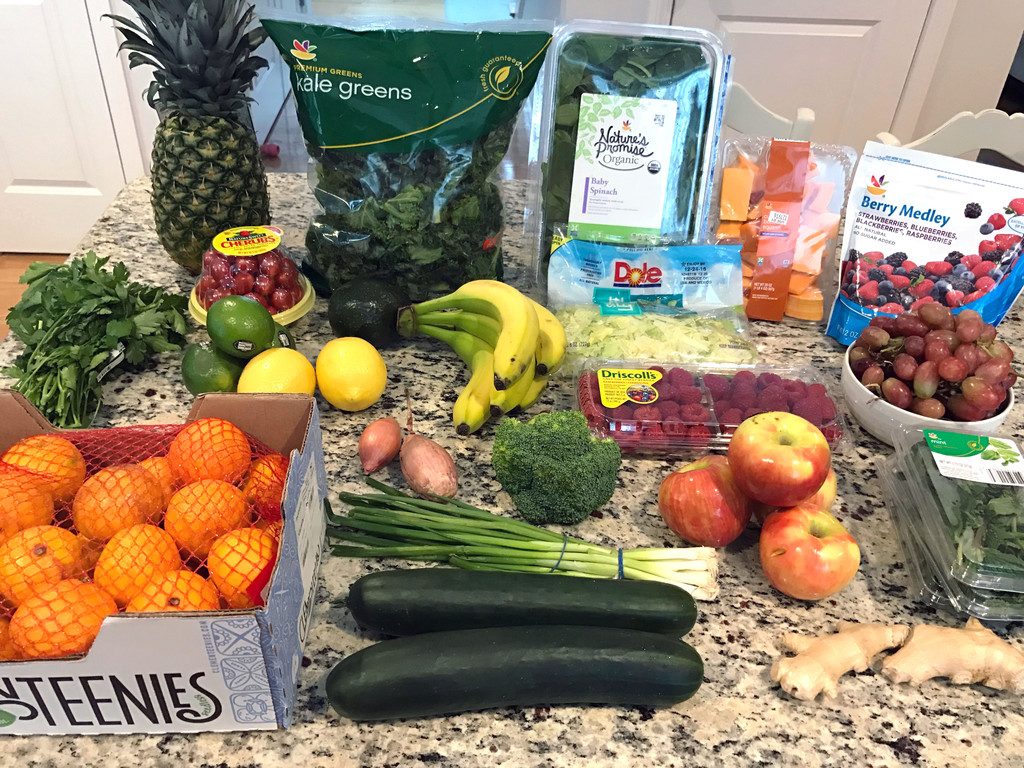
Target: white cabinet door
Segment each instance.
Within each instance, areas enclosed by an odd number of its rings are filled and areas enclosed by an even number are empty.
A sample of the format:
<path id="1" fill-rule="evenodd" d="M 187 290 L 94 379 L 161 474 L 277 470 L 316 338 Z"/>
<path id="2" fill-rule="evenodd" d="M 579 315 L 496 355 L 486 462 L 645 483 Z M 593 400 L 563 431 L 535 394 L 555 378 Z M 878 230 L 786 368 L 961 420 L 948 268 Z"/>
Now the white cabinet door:
<path id="1" fill-rule="evenodd" d="M 673 25 L 719 28 L 734 53 L 733 77 L 773 112 L 792 117 L 800 106 L 815 110 L 814 139 L 847 144 L 859 150 L 867 139 L 891 127 L 929 9 L 930 0 L 760 0 L 676 0 L 672 17 Z"/>
<path id="2" fill-rule="evenodd" d="M 0 0 L 0 29 L 8 31 L 0 48 L 0 90 L 3 106 L 0 110 L 0 251 L 69 252 L 117 194 L 125 180 L 85 2 L 68 0 Z"/>

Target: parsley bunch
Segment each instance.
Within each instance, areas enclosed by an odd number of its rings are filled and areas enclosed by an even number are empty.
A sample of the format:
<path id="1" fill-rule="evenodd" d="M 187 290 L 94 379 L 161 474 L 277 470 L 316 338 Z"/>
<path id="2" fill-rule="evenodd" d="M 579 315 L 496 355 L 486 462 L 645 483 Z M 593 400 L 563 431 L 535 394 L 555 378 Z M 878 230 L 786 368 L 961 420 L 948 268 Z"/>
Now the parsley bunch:
<path id="1" fill-rule="evenodd" d="M 6 318 L 12 333 L 26 348 L 3 373 L 16 379 L 15 389 L 25 395 L 55 426 L 70 428 L 90 426 L 101 404 L 103 376 L 123 362 L 138 366 L 151 354 L 181 350 L 186 329 L 184 317 L 185 297 L 169 293 L 158 287 L 128 281 L 129 271 L 123 263 L 116 263 L 110 271 L 103 268 L 109 260 L 90 253 L 60 265 L 33 262 L 19 280 L 29 286 Z"/>

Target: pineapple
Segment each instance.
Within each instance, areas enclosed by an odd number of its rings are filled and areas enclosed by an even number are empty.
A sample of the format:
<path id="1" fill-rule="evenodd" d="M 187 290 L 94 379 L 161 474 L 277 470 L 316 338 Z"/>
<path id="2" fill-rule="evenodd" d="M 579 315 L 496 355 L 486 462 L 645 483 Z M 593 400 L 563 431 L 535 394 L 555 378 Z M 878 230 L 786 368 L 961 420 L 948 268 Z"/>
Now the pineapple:
<path id="1" fill-rule="evenodd" d="M 152 205 L 159 239 L 171 259 L 194 274 L 200 271 L 202 256 L 216 233 L 231 227 L 270 223 L 267 180 L 253 132 L 248 123 L 246 90 L 266 61 L 253 53 L 267 36 L 261 27 L 251 28 L 255 9 L 245 0 L 124 0 L 138 16 L 138 21 L 111 14 L 124 39 L 120 49 L 129 51 L 129 66 L 151 65 L 155 72 L 146 97 L 161 117 L 152 150 Z"/>

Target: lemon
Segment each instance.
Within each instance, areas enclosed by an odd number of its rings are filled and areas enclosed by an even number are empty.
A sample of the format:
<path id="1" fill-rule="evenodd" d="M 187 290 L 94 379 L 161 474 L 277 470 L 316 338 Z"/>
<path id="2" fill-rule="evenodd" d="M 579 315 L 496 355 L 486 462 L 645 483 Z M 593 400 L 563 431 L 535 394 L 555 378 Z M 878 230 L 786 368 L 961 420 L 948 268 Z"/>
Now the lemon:
<path id="1" fill-rule="evenodd" d="M 272 348 L 260 353 L 249 361 L 245 366 L 238 381 L 237 392 L 244 393 L 288 393 L 312 395 L 316 387 L 316 374 L 313 367 L 306 357 L 294 349 L 286 348 Z"/>
<path id="2" fill-rule="evenodd" d="M 384 392 L 387 382 L 387 371 L 385 363 L 379 353 L 369 342 L 357 337 L 342 337 L 328 342 L 321 350 L 316 361 L 316 373 L 317 383 L 324 398 L 336 408 L 347 411 L 360 411 L 376 403 Z"/>

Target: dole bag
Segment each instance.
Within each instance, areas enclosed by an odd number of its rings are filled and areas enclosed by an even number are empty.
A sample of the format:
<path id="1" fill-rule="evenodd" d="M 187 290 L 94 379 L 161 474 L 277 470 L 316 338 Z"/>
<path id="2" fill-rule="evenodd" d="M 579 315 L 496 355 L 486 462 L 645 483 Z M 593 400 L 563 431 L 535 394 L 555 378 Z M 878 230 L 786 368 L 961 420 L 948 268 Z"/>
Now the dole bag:
<path id="1" fill-rule="evenodd" d="M 846 209 L 839 292 L 833 305 L 826 333 L 844 344 L 851 344 L 877 313 L 895 315 L 929 302 L 939 302 L 956 313 L 965 307 L 978 311 L 987 323 L 998 324 L 1008 312 L 1024 286 L 1024 268 L 1019 264 L 1024 223 L 1024 174 L 960 159 L 868 142 L 859 161 Z"/>

